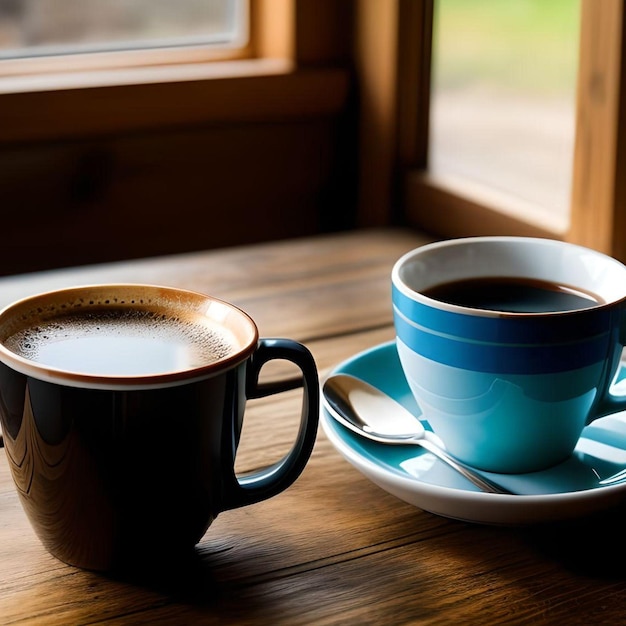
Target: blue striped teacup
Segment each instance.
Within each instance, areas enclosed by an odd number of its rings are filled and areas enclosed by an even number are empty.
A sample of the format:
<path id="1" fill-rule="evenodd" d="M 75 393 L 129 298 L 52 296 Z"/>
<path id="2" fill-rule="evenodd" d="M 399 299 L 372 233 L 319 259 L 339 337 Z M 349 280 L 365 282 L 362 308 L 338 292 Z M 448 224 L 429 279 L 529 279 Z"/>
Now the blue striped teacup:
<path id="1" fill-rule="evenodd" d="M 597 417 L 626 408 L 626 397 L 615 392 L 614 385 L 626 336 L 626 267 L 613 258 L 583 247 L 550 239 L 515 237 L 476 237 L 443 241 L 419 247 L 398 259 L 392 271 L 393 310 L 398 352 L 408 383 L 430 425 L 455 457 L 486 471 L 518 473 L 542 470 L 565 459 L 571 454 L 584 426 Z M 574 302 L 542 301 L 545 282 L 574 298 Z M 491 294 L 497 301 L 484 300 L 485 281 L 511 283 Z M 451 282 L 456 285 L 441 296 L 435 289 Z M 498 302 L 498 298 L 512 297 L 512 302 Z M 539 292 L 540 305 L 532 298 Z"/>

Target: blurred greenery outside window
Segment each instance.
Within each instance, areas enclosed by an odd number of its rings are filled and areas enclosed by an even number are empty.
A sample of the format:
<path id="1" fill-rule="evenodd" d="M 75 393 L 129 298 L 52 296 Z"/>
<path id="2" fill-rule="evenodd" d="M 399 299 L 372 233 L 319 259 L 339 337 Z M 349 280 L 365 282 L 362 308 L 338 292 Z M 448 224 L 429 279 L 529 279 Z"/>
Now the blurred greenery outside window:
<path id="1" fill-rule="evenodd" d="M 19 59 L 85 53 L 180 47 L 239 48 L 246 45 L 248 37 L 248 4 L 246 0 L 0 0 L 0 59 Z"/>
<path id="2" fill-rule="evenodd" d="M 545 211 L 564 229 L 569 218 L 575 133 L 576 85 L 579 57 L 581 0 L 434 0 L 433 54 L 428 168 L 432 173 L 462 187 L 466 195 L 487 190 L 493 197 L 502 194 L 515 199 L 520 209 Z"/>

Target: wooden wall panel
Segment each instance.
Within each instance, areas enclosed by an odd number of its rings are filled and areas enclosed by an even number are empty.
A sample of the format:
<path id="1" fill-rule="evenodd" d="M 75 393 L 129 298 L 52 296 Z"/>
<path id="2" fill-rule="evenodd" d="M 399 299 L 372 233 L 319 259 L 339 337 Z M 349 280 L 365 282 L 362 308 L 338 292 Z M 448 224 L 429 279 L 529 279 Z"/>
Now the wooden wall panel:
<path id="1" fill-rule="evenodd" d="M 272 123 L 207 126 L 174 131 L 135 134 L 68 142 L 11 145 L 0 148 L 0 213 L 3 218 L 3 244 L 0 248 L 0 273 L 4 275 L 40 269 L 156 255 L 306 235 L 350 225 L 352 210 L 350 196 L 355 182 L 349 179 L 349 151 L 341 148 L 342 132 L 337 118 L 325 117 Z"/>

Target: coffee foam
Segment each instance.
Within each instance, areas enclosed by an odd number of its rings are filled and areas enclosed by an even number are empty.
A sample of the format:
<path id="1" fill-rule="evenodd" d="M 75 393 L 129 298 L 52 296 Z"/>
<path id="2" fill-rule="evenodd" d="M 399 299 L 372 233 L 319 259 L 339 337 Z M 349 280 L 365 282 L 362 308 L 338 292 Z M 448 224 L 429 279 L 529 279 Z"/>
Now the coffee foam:
<path id="1" fill-rule="evenodd" d="M 44 321 L 41 315 L 37 319 L 33 313 L 33 326 L 28 326 L 7 338 L 4 343 L 9 350 L 31 361 L 43 362 L 42 354 L 49 345 L 66 341 L 93 338 L 103 338 L 111 341 L 143 339 L 153 341 L 167 341 L 184 347 L 188 352 L 188 363 L 185 369 L 207 365 L 230 355 L 234 350 L 234 342 L 228 335 L 228 329 L 214 328 L 207 324 L 188 318 L 170 315 L 150 309 L 114 308 L 80 312 L 76 310 L 50 317 Z"/>

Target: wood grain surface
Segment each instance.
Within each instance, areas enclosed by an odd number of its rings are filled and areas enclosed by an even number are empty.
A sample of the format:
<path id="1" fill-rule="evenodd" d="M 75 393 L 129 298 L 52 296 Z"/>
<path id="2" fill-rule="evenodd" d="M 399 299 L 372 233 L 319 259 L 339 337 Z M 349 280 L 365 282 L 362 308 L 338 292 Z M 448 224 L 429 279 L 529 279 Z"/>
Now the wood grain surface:
<path id="1" fill-rule="evenodd" d="M 29 526 L 15 493 L 4 453 L 0 450 L 0 624 L 383 624 L 626 624 L 626 570 L 622 548 L 626 507 L 571 523 L 529 528 L 491 527 L 443 519 L 404 503 L 368 481 L 336 452 L 321 430 L 311 460 L 299 480 L 284 493 L 260 504 L 221 514 L 197 547 L 197 562 L 184 569 L 146 576 L 107 576 L 67 566 L 46 553 Z M 315 356 L 322 377 L 339 362 L 357 352 L 393 338 L 389 275 L 395 259 L 426 240 L 415 232 L 374 230 L 188 255 L 46 273 L 0 280 L 0 305 L 30 293 L 66 285 L 105 282 L 151 282 L 194 289 L 227 299 L 245 309 L 256 319 L 262 335 L 290 337 L 305 342 Z M 294 436 L 300 399 L 298 390 L 249 404 L 238 462 L 239 472 L 261 467 L 281 456 Z"/>

